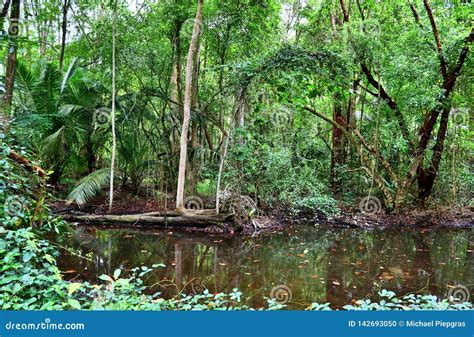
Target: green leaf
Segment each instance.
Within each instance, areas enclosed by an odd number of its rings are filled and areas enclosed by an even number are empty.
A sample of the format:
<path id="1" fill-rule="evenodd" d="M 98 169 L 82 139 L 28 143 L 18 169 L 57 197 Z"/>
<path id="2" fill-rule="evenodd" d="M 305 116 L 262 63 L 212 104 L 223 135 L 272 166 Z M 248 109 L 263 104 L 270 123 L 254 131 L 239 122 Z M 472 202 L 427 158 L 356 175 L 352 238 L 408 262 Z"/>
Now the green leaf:
<path id="1" fill-rule="evenodd" d="M 73 299 L 69 299 L 68 302 L 69 305 L 73 308 L 77 310 L 81 310 L 81 306 L 79 302 L 77 300 Z"/>
<path id="2" fill-rule="evenodd" d="M 121 273 L 121 270 L 120 269 L 116 269 L 114 272 L 114 279 L 118 279 Z"/>
<path id="3" fill-rule="evenodd" d="M 106 281 L 113 282 L 114 280 L 109 276 L 104 274 L 100 276 L 99 279 Z"/>
<path id="4" fill-rule="evenodd" d="M 70 283 L 68 289 L 68 294 L 71 295 L 81 287 L 83 285 L 80 283 Z"/>

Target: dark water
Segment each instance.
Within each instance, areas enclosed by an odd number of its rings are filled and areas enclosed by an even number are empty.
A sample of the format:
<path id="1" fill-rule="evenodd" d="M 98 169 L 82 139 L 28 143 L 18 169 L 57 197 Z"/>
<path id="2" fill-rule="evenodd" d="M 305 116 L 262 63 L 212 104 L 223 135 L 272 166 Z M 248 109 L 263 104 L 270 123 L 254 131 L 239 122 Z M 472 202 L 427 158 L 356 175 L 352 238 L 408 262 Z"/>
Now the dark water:
<path id="1" fill-rule="evenodd" d="M 134 267 L 162 263 L 166 265 L 147 275 L 146 285 L 155 285 L 153 291 L 162 291 L 165 296 L 173 296 L 179 288 L 185 293 L 200 292 L 204 287 L 213 292 L 226 292 L 238 287 L 248 299 L 248 304 L 254 307 L 264 306 L 274 287 L 284 284 L 291 293 L 290 308 L 302 309 L 313 302 L 330 302 L 333 307 L 339 307 L 361 298 L 377 298 L 377 291 L 382 288 L 390 289 L 399 294 L 418 292 L 445 296 L 449 285 L 462 284 L 472 288 L 474 281 L 474 236 L 472 230 L 453 230 L 441 229 L 434 231 L 413 230 L 409 231 L 387 230 L 333 229 L 307 225 L 252 238 L 216 236 L 167 231 L 148 231 L 125 229 L 104 229 L 89 227 L 78 227 L 70 237 L 58 239 L 59 243 L 86 257 L 81 258 L 65 251 L 59 259 L 59 265 L 66 279 L 77 279 L 101 282 L 98 278 L 101 274 L 111 274 L 118 268 L 129 270 Z"/>

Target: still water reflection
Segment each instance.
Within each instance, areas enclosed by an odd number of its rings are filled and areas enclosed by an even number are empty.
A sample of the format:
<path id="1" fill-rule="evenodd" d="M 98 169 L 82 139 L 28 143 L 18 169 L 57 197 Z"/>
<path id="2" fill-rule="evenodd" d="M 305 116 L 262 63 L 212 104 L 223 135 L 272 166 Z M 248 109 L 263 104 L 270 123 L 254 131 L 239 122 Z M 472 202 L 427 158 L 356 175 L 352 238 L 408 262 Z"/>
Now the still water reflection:
<path id="1" fill-rule="evenodd" d="M 382 288 L 390 289 L 400 294 L 411 292 L 428 293 L 444 296 L 448 285 L 474 283 L 473 230 L 441 230 L 433 231 L 413 230 L 409 231 L 387 230 L 332 229 L 324 227 L 302 226 L 252 238 L 225 237 L 159 230 L 153 231 L 122 229 L 105 229 L 90 227 L 78 227 L 70 237 L 57 239 L 62 244 L 88 258 L 81 258 L 65 251 L 59 259 L 59 266 L 66 278 L 102 282 L 97 278 L 102 274 L 112 274 L 117 267 L 127 271 L 136 266 L 150 266 L 162 262 L 166 267 L 159 268 L 147 277 L 146 285 L 155 285 L 154 291 L 162 291 L 165 296 L 173 296 L 178 289 L 187 293 L 201 291 L 204 286 L 212 292 L 229 291 L 233 288 L 239 288 L 248 299 L 248 304 L 254 307 L 264 306 L 272 288 L 278 285 L 285 285 L 291 289 L 292 297 L 290 308 L 301 309 L 313 302 L 329 302 L 336 308 L 349 303 L 353 300 L 368 297 L 376 298 L 377 291 Z"/>

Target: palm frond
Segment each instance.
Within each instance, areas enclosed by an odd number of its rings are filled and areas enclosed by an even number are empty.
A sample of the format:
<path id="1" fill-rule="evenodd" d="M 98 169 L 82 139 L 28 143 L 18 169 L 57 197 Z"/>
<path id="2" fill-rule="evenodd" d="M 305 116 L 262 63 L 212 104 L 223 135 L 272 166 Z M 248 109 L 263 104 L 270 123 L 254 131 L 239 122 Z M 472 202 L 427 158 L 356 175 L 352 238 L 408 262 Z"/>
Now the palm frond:
<path id="1" fill-rule="evenodd" d="M 68 196 L 66 199 L 68 204 L 75 202 L 79 205 L 84 205 L 89 200 L 101 192 L 102 188 L 106 186 L 109 182 L 110 176 L 110 168 L 104 168 L 99 170 L 98 170 L 81 179 L 78 184 Z"/>
<path id="2" fill-rule="evenodd" d="M 18 62 L 16 66 L 16 81 L 17 79 L 19 85 L 23 88 L 26 93 L 31 96 L 33 88 L 37 79 L 33 71 L 32 71 L 22 62 Z"/>
<path id="3" fill-rule="evenodd" d="M 56 158 L 56 159 L 65 157 L 66 141 L 66 128 L 67 127 L 63 126 L 50 135 L 45 138 L 43 142 L 42 147 L 44 155 L 50 159 Z"/>
<path id="4" fill-rule="evenodd" d="M 79 105 L 73 104 L 67 104 L 62 106 L 61 106 L 58 111 L 58 115 L 63 118 L 66 117 L 70 116 L 71 114 L 75 113 L 84 109 L 84 107 Z"/>
<path id="5" fill-rule="evenodd" d="M 63 94 L 65 88 L 69 80 L 75 73 L 78 67 L 77 64 L 78 59 L 77 57 L 73 59 L 68 68 L 66 72 L 63 77 L 61 86 L 60 93 Z"/>
<path id="6" fill-rule="evenodd" d="M 36 111 L 39 114 L 53 114 L 57 113 L 58 97 L 60 86 L 61 75 L 57 69 L 53 64 L 48 63 L 43 66 L 38 82 L 34 86 L 32 92 L 32 96 L 35 103 Z"/>

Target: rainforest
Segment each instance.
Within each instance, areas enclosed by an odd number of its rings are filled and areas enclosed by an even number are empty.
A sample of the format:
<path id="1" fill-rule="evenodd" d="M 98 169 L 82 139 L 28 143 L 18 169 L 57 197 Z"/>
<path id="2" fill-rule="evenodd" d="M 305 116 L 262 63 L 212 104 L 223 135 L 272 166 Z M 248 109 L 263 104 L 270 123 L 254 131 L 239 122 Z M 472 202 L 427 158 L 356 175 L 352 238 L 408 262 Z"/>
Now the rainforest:
<path id="1" fill-rule="evenodd" d="M 467 0 L 4 0 L 0 15 L 0 221 L 0 309 L 10 310 L 471 310 L 474 279 L 473 75 L 473 5 Z"/>

